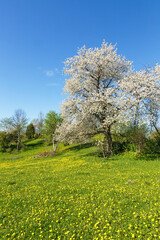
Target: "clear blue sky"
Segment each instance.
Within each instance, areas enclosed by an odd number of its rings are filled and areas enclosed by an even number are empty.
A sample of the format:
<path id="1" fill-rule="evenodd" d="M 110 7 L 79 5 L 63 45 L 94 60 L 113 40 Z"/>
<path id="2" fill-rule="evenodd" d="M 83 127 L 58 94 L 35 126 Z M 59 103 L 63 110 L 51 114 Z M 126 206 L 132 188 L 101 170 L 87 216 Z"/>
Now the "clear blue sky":
<path id="1" fill-rule="evenodd" d="M 77 53 L 77 49 L 81 47 L 85 44 L 87 48 L 90 47 L 100 46 L 104 39 L 108 42 L 113 44 L 117 43 L 118 53 L 126 56 L 127 59 L 132 60 L 136 70 L 140 70 L 146 66 L 153 66 L 156 62 L 160 62 L 160 0 L 0 0 L 0 101 L 0 119 L 12 116 L 15 110 L 20 108 L 24 110 L 30 120 L 37 117 L 41 110 L 44 114 L 51 110 L 58 112 L 60 104 L 63 99 L 64 76 L 62 75 L 63 63 L 67 57 L 71 57 Z"/>

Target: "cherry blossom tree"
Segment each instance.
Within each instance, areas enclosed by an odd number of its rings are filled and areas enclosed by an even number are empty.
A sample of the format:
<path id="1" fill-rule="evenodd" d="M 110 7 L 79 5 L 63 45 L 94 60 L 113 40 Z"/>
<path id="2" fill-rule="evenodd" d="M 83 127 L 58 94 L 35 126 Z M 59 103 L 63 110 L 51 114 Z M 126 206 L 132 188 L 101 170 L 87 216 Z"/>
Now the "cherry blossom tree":
<path id="1" fill-rule="evenodd" d="M 147 103 L 147 97 L 156 99 L 157 93 L 155 97 L 154 95 L 158 88 L 159 70 L 158 65 L 148 73 L 145 71 L 133 72 L 131 62 L 124 57 L 117 54 L 117 49 L 111 44 L 103 42 L 100 48 L 93 48 L 86 49 L 85 46 L 79 50 L 77 55 L 66 60 L 64 71 L 67 76 L 66 82 L 64 90 L 68 96 L 61 105 L 61 113 L 64 120 L 58 130 L 59 135 L 58 136 L 59 140 L 69 142 L 85 140 L 87 137 L 99 134 L 104 134 L 103 153 L 104 157 L 112 155 L 112 127 L 116 124 L 122 122 L 129 122 L 134 116 L 136 119 L 136 112 L 139 108 L 141 113 L 143 112 Z"/>
<path id="2" fill-rule="evenodd" d="M 160 67 L 157 63 L 156 66 L 150 70 L 152 77 L 155 80 L 152 82 L 155 82 L 153 97 L 148 99 L 148 101 L 146 105 L 147 112 L 149 117 L 149 121 L 152 129 L 153 127 L 160 136 L 159 122 L 160 118 Z"/>
<path id="3" fill-rule="evenodd" d="M 92 136 L 96 134 L 104 134 L 105 137 L 106 147 L 105 151 L 109 157 L 112 152 L 112 145 L 111 128 L 113 124 L 119 120 L 122 113 L 126 109 L 127 103 L 122 90 L 121 82 L 124 77 L 131 69 L 131 62 L 117 54 L 117 51 L 113 45 L 102 42 L 101 48 L 87 49 L 84 47 L 79 50 L 77 55 L 72 58 L 66 59 L 64 72 L 70 77 L 66 80 L 65 91 L 68 95 L 68 98 L 62 103 L 62 116 L 64 120 L 59 130 L 60 133 L 59 138 L 69 141 L 80 140 L 86 139 L 87 136 Z"/>
<path id="4" fill-rule="evenodd" d="M 132 111 L 134 126 L 137 126 L 142 123 L 147 123 L 149 122 L 154 123 L 158 121 L 158 117 L 160 108 L 160 66 L 157 64 L 155 67 L 144 70 L 142 70 L 138 72 L 133 72 L 126 76 L 123 80 L 125 84 L 125 91 L 129 96 L 130 94 L 130 105 L 132 106 L 129 111 Z"/>

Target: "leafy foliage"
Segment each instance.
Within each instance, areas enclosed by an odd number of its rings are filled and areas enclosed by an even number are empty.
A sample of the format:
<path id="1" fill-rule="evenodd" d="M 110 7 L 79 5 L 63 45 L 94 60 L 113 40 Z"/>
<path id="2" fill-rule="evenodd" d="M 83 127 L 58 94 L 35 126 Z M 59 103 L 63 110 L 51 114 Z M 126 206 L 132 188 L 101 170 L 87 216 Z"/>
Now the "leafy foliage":
<path id="1" fill-rule="evenodd" d="M 62 120 L 59 114 L 58 115 L 55 111 L 51 111 L 49 112 L 48 112 L 45 118 L 44 123 L 44 136 L 47 144 L 51 144 L 52 143 L 54 145 L 55 140 L 55 132 L 58 125 L 59 127 L 59 125 L 62 121 Z M 55 147 L 53 145 L 53 148 Z"/>
<path id="2" fill-rule="evenodd" d="M 153 132 L 150 137 L 151 138 L 148 138 L 144 147 L 143 152 L 146 153 L 154 154 L 155 153 L 159 153 L 160 155 L 160 137 L 159 132 L 155 131 L 157 132 Z"/>
<path id="3" fill-rule="evenodd" d="M 14 143 L 16 143 L 17 139 L 17 132 L 15 131 L 10 132 L 10 133 L 3 131 L 1 131 L 0 134 L 0 152 L 11 152 L 14 148 L 14 146 L 15 148 Z"/>
<path id="4" fill-rule="evenodd" d="M 8 133 L 4 132 L 0 132 L 0 152 L 4 152 L 10 147 L 11 141 L 11 135 Z"/>

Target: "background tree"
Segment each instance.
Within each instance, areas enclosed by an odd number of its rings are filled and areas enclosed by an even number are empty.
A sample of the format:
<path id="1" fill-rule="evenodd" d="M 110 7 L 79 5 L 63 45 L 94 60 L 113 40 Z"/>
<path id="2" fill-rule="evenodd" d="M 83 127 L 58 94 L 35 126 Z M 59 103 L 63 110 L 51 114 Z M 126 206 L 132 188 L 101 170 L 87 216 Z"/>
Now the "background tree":
<path id="1" fill-rule="evenodd" d="M 34 126 L 36 131 L 40 138 L 41 138 L 43 130 L 44 124 L 44 115 L 41 111 L 38 116 L 38 118 L 34 119 L 32 122 Z"/>
<path id="2" fill-rule="evenodd" d="M 17 110 L 16 110 L 12 118 L 12 123 L 11 123 L 13 128 L 17 133 L 17 142 L 16 140 L 17 146 L 17 150 L 19 150 L 20 149 L 22 137 L 25 131 L 25 130 L 27 123 L 27 119 L 26 115 L 24 111 L 20 109 L 19 109 Z"/>
<path id="3" fill-rule="evenodd" d="M 34 138 L 35 132 L 35 128 L 33 124 L 32 123 L 28 125 L 26 131 L 26 135 L 28 139 L 30 139 Z"/>
<path id="4" fill-rule="evenodd" d="M 148 113 L 149 117 L 149 121 L 151 129 L 151 133 L 154 129 L 156 131 L 159 136 L 160 134 L 159 124 L 160 116 L 160 106 L 156 101 L 150 100 L 146 105 L 146 106 Z"/>
<path id="5" fill-rule="evenodd" d="M 11 117 L 9 118 L 5 118 L 0 121 L 0 129 L 2 129 L 4 131 L 9 133 L 10 132 L 13 130 L 12 122 L 12 118 Z"/>
<path id="6" fill-rule="evenodd" d="M 27 122 L 27 118 L 25 112 L 23 110 L 19 109 L 17 110 L 16 110 L 13 116 L 9 118 L 2 119 L 0 123 L 0 127 L 6 132 L 9 133 L 13 133 L 13 135 L 16 142 L 17 146 L 17 150 L 19 150 L 20 149 L 22 137 L 25 131 L 26 126 Z M 16 135 L 16 139 L 15 139 L 15 135 Z"/>
<path id="7" fill-rule="evenodd" d="M 142 70 L 138 72 L 133 72 L 123 80 L 126 84 L 126 92 L 131 95 L 130 100 L 132 106 L 131 110 L 133 115 L 134 120 L 133 118 L 134 125 L 135 127 L 139 127 L 144 122 L 151 125 L 152 126 L 156 129 L 158 124 L 159 119 L 160 103 L 160 69 L 159 65 L 157 65 L 152 68 L 146 70 Z"/>
<path id="8" fill-rule="evenodd" d="M 62 120 L 59 114 L 58 115 L 55 111 L 51 111 L 49 112 L 48 112 L 45 118 L 44 123 L 44 134 L 47 144 L 48 144 L 52 143 L 53 145 L 53 150 L 56 151 L 57 146 L 57 142 L 55 142 L 55 132 L 57 127 L 61 122 Z"/>

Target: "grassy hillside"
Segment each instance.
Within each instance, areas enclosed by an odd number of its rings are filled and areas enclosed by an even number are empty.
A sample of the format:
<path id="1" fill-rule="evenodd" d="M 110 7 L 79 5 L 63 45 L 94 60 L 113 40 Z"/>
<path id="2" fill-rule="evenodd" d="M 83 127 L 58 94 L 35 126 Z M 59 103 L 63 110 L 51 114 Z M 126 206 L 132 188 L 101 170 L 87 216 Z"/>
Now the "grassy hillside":
<path id="1" fill-rule="evenodd" d="M 32 158 L 39 153 L 50 149 L 44 146 L 42 141 L 37 140 L 28 143 L 28 148 L 24 151 L 17 154 L 0 154 L 0 184 L 1 188 L 0 199 L 0 239 L 71 239 L 160 239 L 160 158 L 156 157 L 149 160 L 142 158 L 136 158 L 134 153 L 126 153 L 122 155 L 113 157 L 109 160 L 103 160 L 96 152 L 96 148 L 88 144 L 84 145 L 74 145 L 68 146 L 62 149 L 55 156 Z"/>

